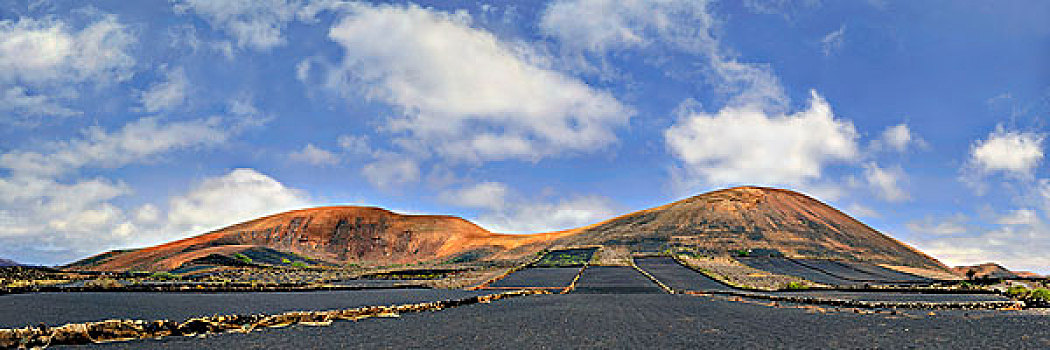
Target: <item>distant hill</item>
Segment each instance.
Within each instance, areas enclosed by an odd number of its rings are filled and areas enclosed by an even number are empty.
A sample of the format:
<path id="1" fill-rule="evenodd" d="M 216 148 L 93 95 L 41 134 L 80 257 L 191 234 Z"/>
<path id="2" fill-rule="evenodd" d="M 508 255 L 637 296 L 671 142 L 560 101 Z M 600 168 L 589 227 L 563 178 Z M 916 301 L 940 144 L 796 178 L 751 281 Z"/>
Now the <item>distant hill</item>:
<path id="1" fill-rule="evenodd" d="M 1037 278 L 1042 276 L 1032 272 L 1024 271 L 1012 271 L 996 263 L 989 262 L 983 264 L 968 266 L 961 266 L 953 267 L 952 270 L 958 274 L 964 276 L 968 276 L 972 273 L 974 278 L 990 278 L 994 279 L 1001 278 Z"/>
<path id="2" fill-rule="evenodd" d="M 0 259 L 0 267 L 17 266 L 24 266 L 12 260 L 1 258 Z"/>
<path id="3" fill-rule="evenodd" d="M 513 257 L 532 253 L 543 248 L 555 234 L 513 235 L 492 233 L 466 220 L 453 216 L 404 215 L 373 207 L 342 206 L 315 208 L 291 211 L 249 221 L 197 236 L 143 249 L 108 252 L 67 265 L 68 269 L 110 271 L 145 270 L 171 270 L 191 261 L 215 254 L 231 256 L 244 251 L 262 248 L 287 252 L 334 263 L 403 264 L 465 255 L 465 259 L 497 257 Z"/>
<path id="4" fill-rule="evenodd" d="M 296 210 L 256 219 L 197 236 L 143 249 L 107 252 L 69 265 L 69 269 L 109 271 L 145 270 L 170 270 L 201 259 L 217 261 L 215 255 L 230 257 L 245 252 L 274 256 L 287 253 L 338 264 L 352 263 L 381 265 L 414 263 L 424 261 L 465 261 L 523 257 L 549 247 L 605 245 L 626 247 L 633 251 L 659 251 L 676 246 L 699 248 L 718 254 L 727 254 L 733 250 L 772 251 L 796 257 L 837 258 L 948 271 L 947 267 L 931 257 L 873 229 L 837 210 L 803 194 L 786 190 L 757 187 L 739 187 L 706 193 L 659 207 L 632 213 L 587 227 L 557 232 L 517 235 L 492 233 L 462 218 L 447 216 L 397 214 L 380 208 L 344 206 Z"/>
<path id="5" fill-rule="evenodd" d="M 634 250 L 653 250 L 665 248 L 668 244 L 697 247 L 715 252 L 730 250 L 752 250 L 775 251 L 791 257 L 835 258 L 929 268 L 947 271 L 947 267 L 935 259 L 882 233 L 819 201 L 797 192 L 779 189 L 749 186 L 733 188 L 706 193 L 662 206 L 629 214 L 578 230 L 562 239 L 562 244 L 577 245 L 628 245 Z"/>

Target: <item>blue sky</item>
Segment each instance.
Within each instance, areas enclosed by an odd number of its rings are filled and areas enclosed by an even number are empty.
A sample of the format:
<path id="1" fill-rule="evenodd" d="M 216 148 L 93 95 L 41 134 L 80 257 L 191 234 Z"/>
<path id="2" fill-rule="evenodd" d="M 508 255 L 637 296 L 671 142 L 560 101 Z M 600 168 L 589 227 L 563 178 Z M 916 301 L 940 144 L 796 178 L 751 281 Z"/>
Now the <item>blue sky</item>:
<path id="1" fill-rule="evenodd" d="M 144 246 L 186 237 L 265 214 L 307 206 L 345 204 L 381 206 L 402 212 L 461 215 L 497 232 L 534 232 L 576 227 L 726 186 L 753 184 L 796 189 L 828 202 L 878 229 L 954 265 L 998 261 L 1011 268 L 1050 272 L 1050 171 L 1044 160 L 1050 103 L 1050 5 L 1044 2 L 896 1 L 615 1 L 489 2 L 195 1 L 4 2 L 0 14 L 0 256 L 40 265 L 63 263 L 108 249 Z"/>

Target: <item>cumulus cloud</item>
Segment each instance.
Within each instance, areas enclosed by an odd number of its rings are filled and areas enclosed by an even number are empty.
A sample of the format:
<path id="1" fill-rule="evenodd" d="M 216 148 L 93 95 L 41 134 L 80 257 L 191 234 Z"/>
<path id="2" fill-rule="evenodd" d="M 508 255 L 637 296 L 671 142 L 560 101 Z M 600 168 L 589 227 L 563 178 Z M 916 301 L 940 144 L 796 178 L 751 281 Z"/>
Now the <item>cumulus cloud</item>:
<path id="1" fill-rule="evenodd" d="M 507 233 L 525 233 L 546 232 L 573 228 L 595 223 L 612 217 L 616 212 L 614 203 L 605 197 L 595 196 L 580 196 L 565 198 L 558 200 L 527 200 L 516 194 L 501 182 L 483 182 L 472 185 L 446 191 L 441 195 L 441 199 L 449 204 L 484 210 L 476 219 L 478 224 L 492 231 Z"/>
<path id="2" fill-rule="evenodd" d="M 836 162 L 851 162 L 858 159 L 857 134 L 852 122 L 835 118 L 829 104 L 815 92 L 811 92 L 811 100 L 807 109 L 792 114 L 770 115 L 756 108 L 743 108 L 727 107 L 714 114 L 689 111 L 664 132 L 667 147 L 683 165 L 679 177 L 689 179 L 699 178 L 705 184 L 720 185 L 746 183 L 777 185 L 802 185 L 820 178 L 824 165 Z"/>
<path id="3" fill-rule="evenodd" d="M 170 200 L 165 224 L 160 230 L 159 238 L 163 241 L 202 233 L 266 215 L 304 207 L 310 202 L 309 197 L 303 191 L 288 187 L 274 179 L 253 169 L 242 168 L 233 170 L 225 175 L 203 179 L 197 186 L 184 195 L 174 197 Z"/>
<path id="4" fill-rule="evenodd" d="M 103 85 L 127 80 L 132 76 L 135 60 L 126 52 L 136 40 L 129 29 L 112 15 L 100 15 L 83 28 L 74 28 L 65 22 L 57 19 L 36 19 L 22 16 L 17 20 L 0 20 L 0 90 L 5 98 L 0 104 L 0 122 L 15 123 L 31 123 L 33 119 L 51 116 L 68 116 L 80 113 L 63 105 L 69 100 L 77 97 L 76 85 L 81 84 Z"/>
<path id="5" fill-rule="evenodd" d="M 303 149 L 290 153 L 288 158 L 293 161 L 305 163 L 317 166 L 330 165 L 337 165 L 340 161 L 339 156 L 332 152 L 315 146 L 311 143 L 306 145 Z"/>
<path id="6" fill-rule="evenodd" d="M 867 184 L 877 197 L 890 202 L 901 202 L 909 199 L 910 195 L 901 187 L 901 183 L 906 179 L 906 175 L 900 166 L 887 169 L 879 167 L 875 162 L 864 163 L 864 174 Z"/>
<path id="7" fill-rule="evenodd" d="M 1046 135 L 1029 132 L 1008 131 L 1000 125 L 986 139 L 977 141 L 972 144 L 970 151 L 970 164 L 976 168 L 978 172 L 985 174 L 1000 173 L 1027 178 L 1032 176 L 1034 170 L 1044 158 L 1043 144 Z"/>
<path id="8" fill-rule="evenodd" d="M 165 72 L 166 80 L 152 85 L 147 90 L 142 92 L 140 96 L 140 101 L 146 112 L 153 113 L 160 111 L 169 110 L 182 105 L 186 99 L 187 90 L 189 86 L 188 79 L 182 66 Z"/>
<path id="9" fill-rule="evenodd" d="M 934 231 L 921 231 L 925 226 L 909 226 L 909 230 L 931 234 L 916 241 L 916 245 L 924 251 L 939 258 L 949 265 L 971 265 L 992 261 L 1000 263 L 1011 269 L 1030 270 L 1046 273 L 1050 272 L 1050 257 L 1046 253 L 1050 248 L 1050 226 L 1041 215 L 1029 209 L 1020 209 L 1002 214 L 990 225 L 955 226 L 954 219 L 947 223 L 937 223 L 933 228 L 945 227 L 940 231 L 946 231 L 947 235 Z"/>
<path id="10" fill-rule="evenodd" d="M 329 74 L 329 85 L 335 88 L 358 92 L 369 98 L 397 107 L 402 113 L 388 122 L 384 129 L 406 140 L 420 143 L 424 149 L 448 160 L 472 162 L 512 159 L 534 160 L 570 151 L 594 151 L 616 142 L 615 128 L 625 125 L 633 112 L 608 93 L 594 89 L 582 81 L 535 64 L 526 47 L 500 41 L 492 33 L 470 26 L 470 17 L 463 13 L 450 14 L 414 6 L 382 5 L 376 6 L 360 5 L 330 29 L 330 38 L 346 49 L 342 63 Z"/>
<path id="11" fill-rule="evenodd" d="M 902 153 L 913 147 L 923 148 L 927 146 L 926 142 L 912 131 L 907 123 L 900 123 L 886 128 L 881 134 L 879 138 L 873 141 L 870 146 L 873 151 L 890 150 Z"/>
<path id="12" fill-rule="evenodd" d="M 83 175 L 103 169 L 116 169 L 130 165 L 157 162 L 177 151 L 194 150 L 219 146 L 245 127 L 245 120 L 252 120 L 256 112 L 244 104 L 233 104 L 229 116 L 177 121 L 167 121 L 154 117 L 141 118 L 114 130 L 107 130 L 97 126 L 83 130 L 78 137 L 23 149 L 16 149 L 0 154 L 0 204 L 0 256 L 14 252 L 34 263 L 66 262 L 108 248 L 132 244 L 146 237 L 165 237 L 158 228 L 161 223 L 159 209 L 148 203 L 136 209 L 129 209 L 123 205 L 136 191 L 122 181 L 103 177 Z"/>

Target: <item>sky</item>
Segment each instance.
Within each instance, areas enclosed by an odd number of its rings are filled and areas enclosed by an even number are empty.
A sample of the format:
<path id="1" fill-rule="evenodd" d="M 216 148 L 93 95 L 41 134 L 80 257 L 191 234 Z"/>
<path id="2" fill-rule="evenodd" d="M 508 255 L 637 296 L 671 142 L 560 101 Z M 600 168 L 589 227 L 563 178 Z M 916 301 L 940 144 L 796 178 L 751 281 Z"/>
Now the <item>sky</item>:
<path id="1" fill-rule="evenodd" d="M 0 256 L 32 264 L 62 264 L 110 249 L 141 247 L 187 237 L 263 215 L 302 207 L 332 205 L 375 205 L 403 213 L 459 215 L 497 232 L 524 233 L 573 228 L 728 186 L 757 185 L 794 189 L 829 203 L 875 228 L 954 266 L 996 261 L 1009 268 L 1050 273 L 1050 170 L 1045 160 L 1050 103 L 1050 5 L 1044 1 L 701 1 L 651 0 L 458 1 L 373 3 L 332 0 L 0 1 Z"/>

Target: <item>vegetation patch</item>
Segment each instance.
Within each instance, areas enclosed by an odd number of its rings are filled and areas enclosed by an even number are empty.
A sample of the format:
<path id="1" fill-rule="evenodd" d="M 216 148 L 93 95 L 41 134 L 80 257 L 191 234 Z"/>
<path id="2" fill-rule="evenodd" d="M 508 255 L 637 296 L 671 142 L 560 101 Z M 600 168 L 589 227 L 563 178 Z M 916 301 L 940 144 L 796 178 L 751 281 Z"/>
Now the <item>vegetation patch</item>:
<path id="1" fill-rule="evenodd" d="M 547 252 L 541 259 L 533 264 L 532 267 L 575 267 L 582 266 L 589 263 L 597 250 L 597 248 L 579 248 L 575 249 L 570 249 L 551 251 Z"/>

